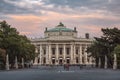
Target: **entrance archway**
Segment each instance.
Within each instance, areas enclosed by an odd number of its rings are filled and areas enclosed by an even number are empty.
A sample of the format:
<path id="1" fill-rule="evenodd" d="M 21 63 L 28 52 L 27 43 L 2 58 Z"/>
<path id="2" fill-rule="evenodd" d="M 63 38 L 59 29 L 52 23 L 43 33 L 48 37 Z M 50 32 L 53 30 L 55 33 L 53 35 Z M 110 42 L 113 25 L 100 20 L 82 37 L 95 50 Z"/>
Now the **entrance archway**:
<path id="1" fill-rule="evenodd" d="M 63 63 L 63 62 L 62 58 L 59 58 L 59 64 L 62 65 Z"/>
<path id="2" fill-rule="evenodd" d="M 52 64 L 55 65 L 55 58 L 52 58 Z"/>
<path id="3" fill-rule="evenodd" d="M 69 64 L 70 64 L 70 58 L 67 58 L 66 63 Z"/>

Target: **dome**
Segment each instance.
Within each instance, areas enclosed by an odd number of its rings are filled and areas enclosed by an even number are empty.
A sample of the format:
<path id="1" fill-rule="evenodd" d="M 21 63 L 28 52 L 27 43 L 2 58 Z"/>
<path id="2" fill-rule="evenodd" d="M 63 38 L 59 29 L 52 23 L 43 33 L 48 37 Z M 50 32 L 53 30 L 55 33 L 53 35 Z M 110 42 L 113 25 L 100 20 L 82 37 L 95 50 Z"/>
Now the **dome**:
<path id="1" fill-rule="evenodd" d="M 74 32 L 76 31 L 69 28 L 66 28 L 66 26 L 64 26 L 64 24 L 60 22 L 59 25 L 58 24 L 55 28 L 49 29 L 48 28 L 47 32 L 61 32 L 59 31 L 66 32 Z"/>

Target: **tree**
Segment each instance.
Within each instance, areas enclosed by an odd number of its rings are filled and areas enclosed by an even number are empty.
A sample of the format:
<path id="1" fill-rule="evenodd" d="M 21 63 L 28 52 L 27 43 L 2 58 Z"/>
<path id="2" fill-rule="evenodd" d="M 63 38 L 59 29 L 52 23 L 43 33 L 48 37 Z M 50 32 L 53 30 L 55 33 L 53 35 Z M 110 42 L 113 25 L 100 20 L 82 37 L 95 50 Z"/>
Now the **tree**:
<path id="1" fill-rule="evenodd" d="M 113 53 L 117 55 L 117 60 L 118 68 L 120 68 L 120 44 L 118 45 L 114 48 L 114 49 Z"/>
<path id="2" fill-rule="evenodd" d="M 4 69 L 5 65 L 4 66 L 5 63 L 6 54 L 5 56 L 6 52 L 6 51 L 2 49 L 0 49 L 0 69 Z"/>
<path id="3" fill-rule="evenodd" d="M 14 65 L 15 56 L 19 57 L 18 58 L 19 63 L 20 62 L 22 57 L 25 58 L 26 61 L 30 61 L 30 60 L 34 59 L 35 55 L 35 49 L 34 45 L 31 44 L 29 39 L 25 36 L 21 35 L 19 35 L 19 32 L 14 28 L 13 28 L 9 25 L 8 24 L 6 21 L 2 21 L 1 23 L 0 21 L 0 48 L 5 50 L 6 52 L 5 56 L 7 54 L 9 54 L 10 64 Z"/>
<path id="4" fill-rule="evenodd" d="M 113 57 L 112 52 L 113 52 L 115 47 L 119 44 L 120 44 L 120 30 L 116 28 L 109 29 L 107 27 L 106 29 L 102 29 L 100 30 L 104 33 L 103 34 L 100 38 L 96 37 L 95 38 L 95 43 L 94 41 L 93 45 L 91 45 L 88 49 L 88 51 L 92 53 L 93 57 L 94 55 L 96 59 L 98 56 L 97 56 L 98 54 L 100 58 L 103 59 L 102 62 L 104 62 L 104 55 L 105 56 L 107 56 L 108 60 L 108 66 L 111 67 L 112 67 L 113 61 Z M 105 64 L 103 63 L 102 63 L 103 65 Z"/>
<path id="5" fill-rule="evenodd" d="M 90 55 L 93 56 L 95 59 L 96 63 L 96 67 L 98 67 L 99 59 L 100 58 L 102 66 L 101 66 L 102 68 L 104 64 L 103 60 L 104 62 L 104 57 L 106 54 L 106 49 L 104 45 L 102 45 L 104 44 L 98 41 L 94 41 L 92 45 L 91 46 L 87 48 L 87 52 L 92 54 Z"/>
<path id="6" fill-rule="evenodd" d="M 34 59 L 35 55 L 35 46 L 30 43 L 30 39 L 29 41 L 26 36 L 21 36 L 20 45 L 20 55 L 18 56 L 24 57 L 26 61 L 33 59 Z M 27 54 L 27 55 L 26 56 L 26 54 Z"/>

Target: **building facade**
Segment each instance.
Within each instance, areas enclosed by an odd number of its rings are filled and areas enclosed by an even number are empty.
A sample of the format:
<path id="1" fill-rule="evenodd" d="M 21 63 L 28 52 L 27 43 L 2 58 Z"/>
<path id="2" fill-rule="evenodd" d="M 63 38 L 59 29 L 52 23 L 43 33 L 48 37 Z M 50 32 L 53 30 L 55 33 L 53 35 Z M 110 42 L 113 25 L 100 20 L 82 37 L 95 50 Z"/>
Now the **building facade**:
<path id="1" fill-rule="evenodd" d="M 36 53 L 40 54 L 35 58 L 34 63 L 34 64 L 43 65 L 58 65 L 69 64 L 74 65 L 83 64 L 87 65 L 88 64 L 93 64 L 94 60 L 94 58 L 89 55 L 91 54 L 86 52 L 87 47 L 89 47 L 91 45 L 92 41 L 93 40 L 89 38 L 89 33 L 85 34 L 85 38 L 78 38 L 77 36 L 77 32 L 76 28 L 72 29 L 67 28 L 67 27 L 63 25 L 65 24 L 60 23 L 60 24 L 55 27 L 56 28 L 48 29 L 46 28 L 44 32 L 44 38 L 31 39 L 31 43 L 35 45 L 36 47 Z"/>

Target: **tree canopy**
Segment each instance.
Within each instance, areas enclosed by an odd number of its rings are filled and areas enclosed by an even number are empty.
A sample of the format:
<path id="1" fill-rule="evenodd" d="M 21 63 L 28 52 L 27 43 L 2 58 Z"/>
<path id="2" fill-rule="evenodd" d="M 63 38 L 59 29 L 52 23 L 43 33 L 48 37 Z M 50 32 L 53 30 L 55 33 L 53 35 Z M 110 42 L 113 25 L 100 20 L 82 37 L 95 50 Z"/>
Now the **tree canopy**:
<path id="1" fill-rule="evenodd" d="M 104 66 L 105 55 L 106 57 L 107 55 L 108 61 L 109 66 L 110 68 L 113 63 L 113 52 L 119 52 L 118 48 L 119 50 L 119 46 L 116 46 L 120 44 L 120 30 L 117 28 L 113 28 L 111 29 L 107 28 L 106 29 L 102 29 L 100 30 L 104 33 L 103 34 L 101 37 L 95 37 L 95 41 L 93 43 L 87 50 L 87 51 L 92 53 L 90 54 L 96 58 L 96 63 L 98 66 L 98 58 L 101 58 L 102 61 L 101 61 Z M 120 53 L 117 53 L 119 54 L 120 54 Z"/>
<path id="2" fill-rule="evenodd" d="M 16 28 L 11 27 L 6 21 L 2 21 L 1 23 L 0 21 L 0 48 L 1 50 L 5 50 L 5 54 L 4 52 L 5 56 L 7 54 L 9 54 L 10 63 L 12 63 L 10 64 L 14 63 L 15 56 L 19 57 L 18 58 L 18 61 L 21 61 L 22 56 L 25 60 L 25 61 L 29 61 L 33 59 L 34 59 L 35 55 L 35 46 L 31 44 L 30 40 L 24 35 L 20 35 Z M 1 53 L 0 51 L 0 55 L 3 55 L 2 51 Z"/>

